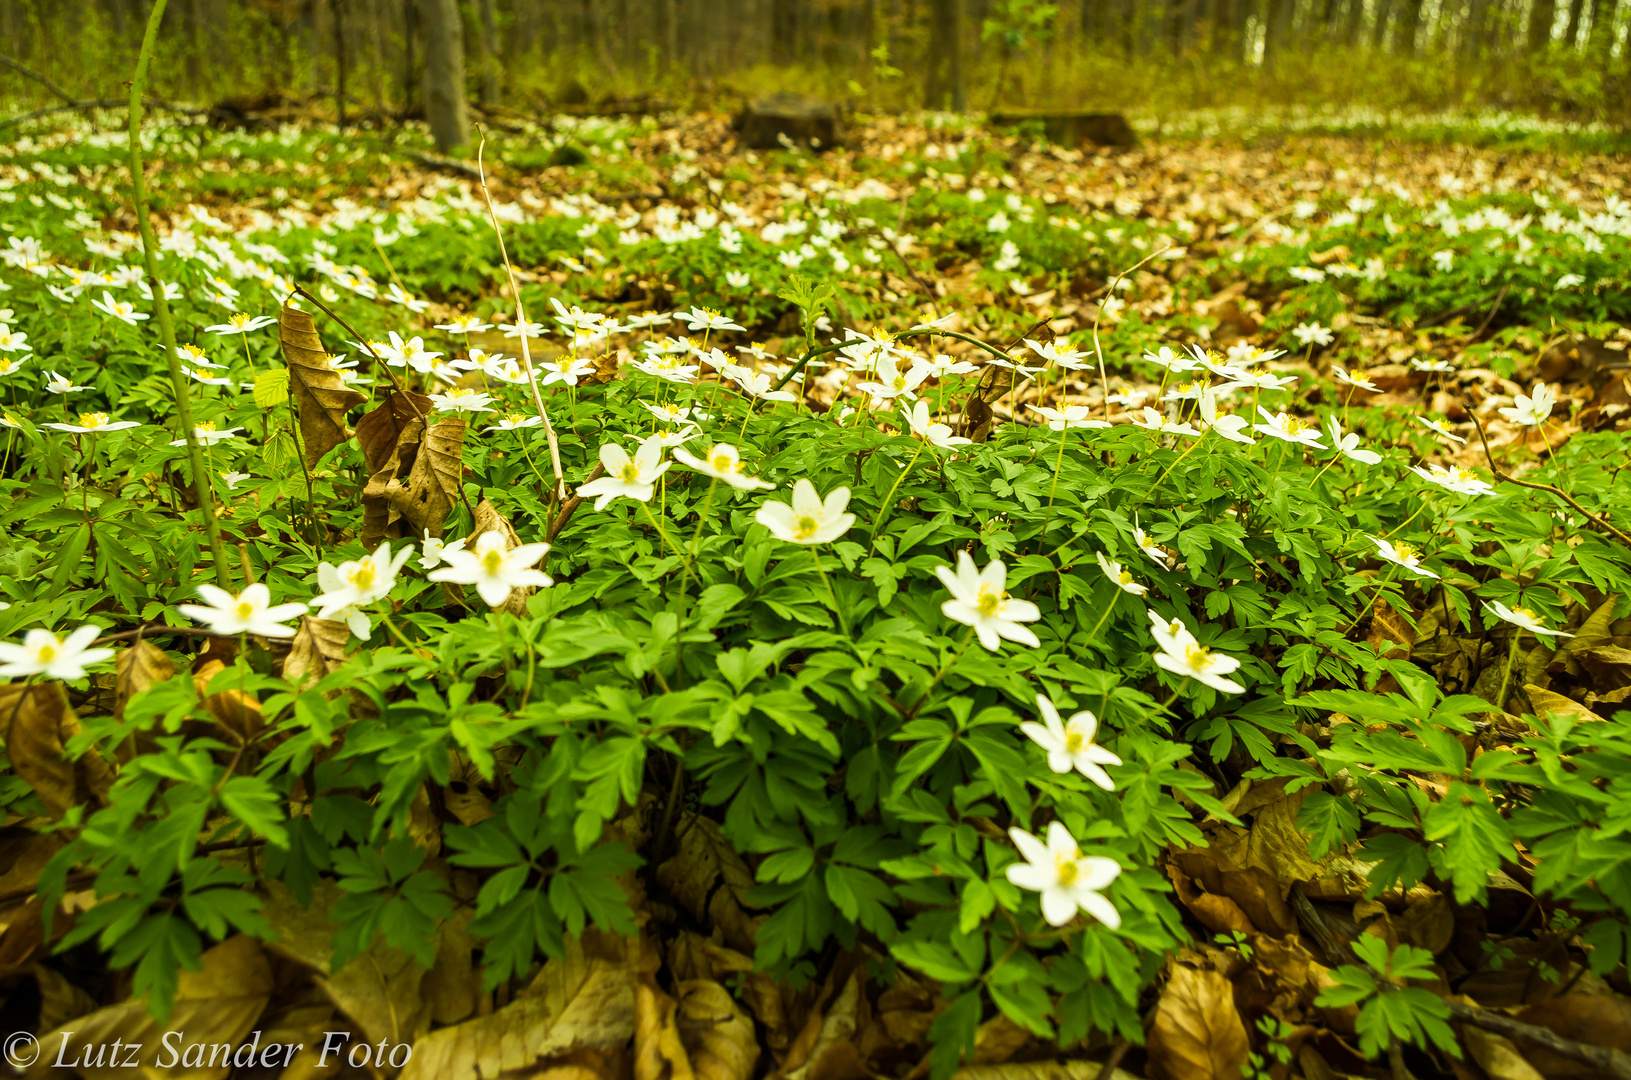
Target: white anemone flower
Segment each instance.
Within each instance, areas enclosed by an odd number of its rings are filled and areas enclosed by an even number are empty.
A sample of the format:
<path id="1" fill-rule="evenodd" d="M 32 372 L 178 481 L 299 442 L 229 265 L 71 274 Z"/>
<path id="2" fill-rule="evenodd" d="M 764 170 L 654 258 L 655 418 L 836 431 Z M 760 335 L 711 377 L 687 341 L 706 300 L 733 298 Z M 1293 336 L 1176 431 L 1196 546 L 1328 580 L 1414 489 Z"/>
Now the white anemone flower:
<path id="1" fill-rule="evenodd" d="M 143 426 L 137 421 L 111 421 L 108 414 L 104 412 L 79 413 L 77 424 L 57 422 L 44 423 L 40 426 L 70 433 L 98 433 L 132 428 Z"/>
<path id="2" fill-rule="evenodd" d="M 1186 422 L 1171 421 L 1155 409 L 1146 406 L 1142 409 L 1140 418 L 1131 420 L 1134 425 L 1151 431 L 1197 437 L 1202 433 Z"/>
<path id="3" fill-rule="evenodd" d="M 1517 394 L 1514 407 L 1498 409 L 1501 415 L 1514 423 L 1526 426 L 1540 426 L 1550 417 L 1557 399 L 1550 387 L 1544 382 L 1536 382 L 1530 395 Z"/>
<path id="4" fill-rule="evenodd" d="M 525 429 L 542 425 L 542 419 L 540 415 L 514 412 L 507 414 L 495 424 L 488 427 L 485 431 L 509 431 Z"/>
<path id="5" fill-rule="evenodd" d="M 217 428 L 213 421 L 199 421 L 194 428 L 194 438 L 201 444 L 210 445 L 223 440 L 234 438 L 244 428 L 234 427 L 222 429 Z M 171 441 L 169 445 L 176 447 L 188 445 L 188 440 L 183 438 Z"/>
<path id="6" fill-rule="evenodd" d="M 674 312 L 672 317 L 684 322 L 691 331 L 704 331 L 729 330 L 744 331 L 745 327 L 741 326 L 717 311 L 693 306 L 688 312 Z"/>
<path id="7" fill-rule="evenodd" d="M 1500 602 L 1491 601 L 1486 603 L 1486 608 L 1501 620 L 1535 634 L 1556 637 L 1573 637 L 1574 635 L 1544 627 L 1539 622 L 1534 612 L 1524 607 L 1509 608 Z"/>
<path id="8" fill-rule="evenodd" d="M 114 300 L 109 292 L 104 291 L 101 300 L 92 299 L 91 305 L 101 311 L 129 325 L 134 326 L 139 322 L 150 318 L 149 314 L 137 312 L 133 304 L 127 301 L 120 301 Z"/>
<path id="9" fill-rule="evenodd" d="M 245 334 L 262 329 L 277 322 L 276 318 L 271 316 L 252 316 L 241 313 L 233 313 L 225 323 L 205 326 L 205 332 L 217 335 Z"/>
<path id="10" fill-rule="evenodd" d="M 1133 533 L 1134 543 L 1139 549 L 1165 569 L 1170 568 L 1172 556 L 1169 551 L 1154 543 L 1145 531 L 1139 527 L 1135 527 Z"/>
<path id="11" fill-rule="evenodd" d="M 1165 620 L 1152 610 L 1148 614 L 1153 626 L 1153 632 L 1160 649 L 1153 657 L 1157 665 L 1175 674 L 1194 679 L 1220 692 L 1232 694 L 1244 693 L 1244 686 L 1225 677 L 1242 666 L 1238 659 L 1215 652 L 1199 643 L 1179 619 Z"/>
<path id="12" fill-rule="evenodd" d="M 1020 730 L 1047 752 L 1049 768 L 1057 774 L 1075 770 L 1105 791 L 1114 791 L 1114 782 L 1102 766 L 1123 764 L 1119 756 L 1093 743 L 1099 721 L 1093 712 L 1080 710 L 1063 722 L 1055 706 L 1047 696 L 1038 694 L 1036 701 L 1043 723 L 1023 722 Z"/>
<path id="13" fill-rule="evenodd" d="M 438 410 L 458 412 L 494 412 L 489 406 L 494 400 L 491 395 L 468 388 L 451 388 L 442 393 L 429 394 L 430 399 Z"/>
<path id="14" fill-rule="evenodd" d="M 1447 468 L 1436 464 L 1424 469 L 1418 466 L 1412 466 L 1412 471 L 1426 481 L 1458 494 L 1471 495 L 1482 495 L 1491 494 L 1494 489 L 1490 483 L 1482 480 L 1470 469 L 1459 465 Z"/>
<path id="15" fill-rule="evenodd" d="M 982 646 L 991 651 L 997 651 L 1003 638 L 1035 648 L 1041 643 L 1032 630 L 1020 624 L 1041 619 L 1040 609 L 1032 602 L 1013 598 L 1005 591 L 1006 565 L 999 559 L 994 559 L 980 571 L 967 551 L 959 551 L 956 572 L 946 566 L 937 567 L 935 572 L 951 593 L 953 598 L 942 603 L 942 611 L 948 618 L 972 627 Z"/>
<path id="16" fill-rule="evenodd" d="M 449 322 L 444 324 L 435 324 L 434 328 L 453 334 L 460 334 L 478 333 L 492 329 L 492 324 L 485 323 L 478 316 L 468 316 L 453 319 Z"/>
<path id="17" fill-rule="evenodd" d="M 1010 828 L 1010 836 L 1024 861 L 1011 864 L 1006 871 L 1007 879 L 1017 887 L 1041 893 L 1041 907 L 1044 918 L 1051 926 L 1064 926 L 1074 918 L 1078 910 L 1086 912 L 1114 931 L 1120 927 L 1119 911 L 1101 893 L 1120 876 L 1121 868 L 1113 859 L 1096 856 L 1084 856 L 1071 833 L 1060 821 L 1054 821 L 1049 826 L 1046 842 L 1019 828 Z"/>
<path id="18" fill-rule="evenodd" d="M 757 477 L 747 475 L 743 472 L 739 452 L 736 447 L 728 444 L 715 444 L 703 457 L 699 457 L 682 448 L 676 448 L 672 454 L 675 459 L 695 471 L 724 482 L 737 490 L 773 489 L 776 485 Z"/>
<path id="19" fill-rule="evenodd" d="M 1208 386 L 1202 390 L 1199 397 L 1199 410 L 1203 424 L 1207 430 L 1215 431 L 1222 438 L 1247 445 L 1255 445 L 1255 440 L 1245 433 L 1245 429 L 1250 426 L 1248 418 L 1233 414 L 1218 415 L 1216 407 L 1216 393 Z"/>
<path id="20" fill-rule="evenodd" d="M 657 434 L 643 441 L 632 457 L 616 443 L 603 443 L 599 449 L 599 458 L 606 475 L 578 487 L 578 495 L 596 497 L 595 510 L 602 510 L 617 497 L 627 497 L 643 503 L 651 498 L 656 480 L 671 467 L 672 462 L 661 462 L 663 436 Z"/>
<path id="21" fill-rule="evenodd" d="M 1067 428 L 1078 429 L 1100 429 L 1112 427 L 1108 421 L 1091 418 L 1089 407 L 1081 405 L 1067 406 L 1061 410 L 1035 405 L 1028 405 L 1030 409 L 1047 419 L 1049 429 L 1056 432 L 1064 432 Z"/>
<path id="22" fill-rule="evenodd" d="M 206 584 L 198 586 L 198 592 L 208 605 L 183 604 L 176 607 L 180 613 L 208 625 L 212 632 L 222 635 L 248 633 L 266 637 L 286 638 L 294 636 L 294 629 L 281 624 L 308 611 L 307 603 L 295 602 L 272 606 L 270 591 L 264 583 L 253 583 L 236 596 L 216 586 Z"/>
<path id="23" fill-rule="evenodd" d="M 1143 597 L 1148 593 L 1148 587 L 1137 583 L 1130 571 L 1126 570 L 1120 563 L 1109 559 L 1101 552 L 1095 552 L 1100 569 L 1120 590 L 1135 596 Z"/>
<path id="24" fill-rule="evenodd" d="M 421 554 L 418 563 L 422 570 L 430 570 L 440 566 L 450 553 L 462 551 L 468 538 L 460 538 L 449 543 L 438 537 L 434 537 L 427 528 L 420 546 Z"/>
<path id="25" fill-rule="evenodd" d="M 952 434 L 952 428 L 945 424 L 932 421 L 927 400 L 919 399 L 911 409 L 905 411 L 908 425 L 913 434 L 934 446 L 945 449 L 972 444 L 972 439 Z"/>
<path id="26" fill-rule="evenodd" d="M 1396 544 L 1382 538 L 1373 538 L 1372 539 L 1377 546 L 1379 556 L 1385 560 L 1395 564 L 1419 576 L 1436 579 L 1440 576 L 1420 565 L 1425 554 L 1411 545 L 1402 543 Z"/>
<path id="27" fill-rule="evenodd" d="M 1260 406 L 1258 410 L 1266 422 L 1253 425 L 1254 431 L 1290 442 L 1317 449 L 1325 449 L 1321 440 L 1321 433 L 1317 427 L 1283 412 L 1271 414 Z"/>
<path id="28" fill-rule="evenodd" d="M 1328 421 L 1334 448 L 1343 456 L 1365 465 L 1375 465 L 1381 461 L 1381 455 L 1375 452 L 1359 448 L 1360 436 L 1356 433 L 1343 434 L 1340 422 L 1333 415 Z"/>
<path id="29" fill-rule="evenodd" d="M 755 520 L 782 541 L 806 545 L 814 545 L 830 543 L 846 533 L 855 524 L 856 516 L 845 512 L 850 495 L 849 487 L 837 487 L 823 499 L 808 479 L 801 479 L 794 485 L 791 504 L 768 500 L 756 511 Z"/>
<path id="30" fill-rule="evenodd" d="M 1450 440 L 1458 444 L 1464 444 L 1466 439 L 1450 431 L 1441 421 L 1417 415 L 1413 418 L 1429 430 L 1442 437 Z"/>
<path id="31" fill-rule="evenodd" d="M 1379 387 L 1361 373 L 1350 373 L 1341 366 L 1333 364 L 1331 370 L 1333 378 L 1340 384 L 1372 392 L 1380 392 Z"/>
<path id="32" fill-rule="evenodd" d="M 477 537 L 473 550 L 443 549 L 439 554 L 450 565 L 427 574 L 430 581 L 474 585 L 481 599 L 494 609 L 506 603 L 513 589 L 530 586 L 549 587 L 554 583 L 548 574 L 532 568 L 551 549 L 548 543 L 538 542 L 509 548 L 507 538 L 494 529 Z"/>
<path id="33" fill-rule="evenodd" d="M 374 552 L 359 559 L 346 561 L 333 568 L 326 562 L 319 564 L 319 583 L 325 591 L 312 602 L 318 609 L 318 619 L 332 619 L 334 612 L 346 608 L 371 604 L 388 596 L 402 567 L 413 552 L 412 544 L 405 545 L 393 556 L 386 540 Z"/>
<path id="34" fill-rule="evenodd" d="M 102 631 L 94 625 L 84 625 L 62 639 L 49 630 L 37 628 L 26 631 L 22 644 L 0 643 L 0 676 L 24 676 L 42 675 L 61 680 L 73 680 L 85 677 L 87 667 L 104 662 L 114 656 L 114 649 L 89 647 Z"/>

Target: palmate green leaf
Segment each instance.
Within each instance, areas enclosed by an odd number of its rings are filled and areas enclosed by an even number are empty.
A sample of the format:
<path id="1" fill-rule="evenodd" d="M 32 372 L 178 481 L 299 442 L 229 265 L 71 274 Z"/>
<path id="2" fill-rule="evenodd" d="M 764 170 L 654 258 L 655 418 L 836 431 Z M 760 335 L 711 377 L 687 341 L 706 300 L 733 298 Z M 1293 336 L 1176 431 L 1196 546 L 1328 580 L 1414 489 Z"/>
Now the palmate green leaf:
<path id="1" fill-rule="evenodd" d="M 287 368 L 279 367 L 257 373 L 254 379 L 252 397 L 256 406 L 264 410 L 269 410 L 285 403 L 289 397 L 290 374 Z"/>
<path id="2" fill-rule="evenodd" d="M 1356 838 L 1361 821 L 1359 811 L 1350 800 L 1321 791 L 1307 795 L 1297 816 L 1297 823 L 1300 829 L 1309 836 L 1310 855 L 1315 859 L 1321 859 L 1336 846 L 1349 844 Z"/>
<path id="3" fill-rule="evenodd" d="M 1429 810 L 1423 822 L 1425 839 L 1442 845 L 1429 849 L 1429 858 L 1440 874 L 1453 882 L 1457 903 L 1468 903 L 1486 896 L 1490 874 L 1499 869 L 1503 860 L 1513 856 L 1513 838 L 1509 824 L 1494 810 L 1484 789 L 1459 782 L 1451 784 L 1444 797 Z"/>

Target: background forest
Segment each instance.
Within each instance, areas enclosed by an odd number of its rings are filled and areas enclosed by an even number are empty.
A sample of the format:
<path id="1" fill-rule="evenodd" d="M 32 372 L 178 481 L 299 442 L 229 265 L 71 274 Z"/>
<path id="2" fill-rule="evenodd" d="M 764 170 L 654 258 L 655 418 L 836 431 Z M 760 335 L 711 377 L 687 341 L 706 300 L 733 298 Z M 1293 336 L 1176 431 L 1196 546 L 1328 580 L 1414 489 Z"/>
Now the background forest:
<path id="1" fill-rule="evenodd" d="M 344 105 L 352 121 L 416 111 L 426 80 L 451 79 L 457 66 L 480 104 L 528 109 L 546 104 L 709 105 L 787 88 L 855 101 L 871 111 L 1018 106 L 1117 108 L 1145 114 L 1215 107 L 1360 105 L 1411 111 L 1477 108 L 1541 112 L 1576 122 L 1626 122 L 1629 108 L 1626 49 L 1631 3 L 1609 0 L 1063 0 L 407 0 L 177 0 L 166 16 L 153 86 L 162 96 L 199 102 L 277 95 Z M 78 100 L 118 97 L 146 15 L 140 0 L 5 0 L 0 5 L 0 50 Z M 47 86 L 0 69 L 0 91 L 45 99 Z"/>

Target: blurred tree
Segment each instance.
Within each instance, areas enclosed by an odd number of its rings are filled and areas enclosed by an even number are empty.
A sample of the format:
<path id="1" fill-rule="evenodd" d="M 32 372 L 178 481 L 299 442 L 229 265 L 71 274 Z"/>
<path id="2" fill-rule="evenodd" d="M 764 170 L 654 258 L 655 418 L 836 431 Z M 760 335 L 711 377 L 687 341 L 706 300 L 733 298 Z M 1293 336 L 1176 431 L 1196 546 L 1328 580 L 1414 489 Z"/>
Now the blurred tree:
<path id="1" fill-rule="evenodd" d="M 419 13 L 424 25 L 426 47 L 425 52 L 424 105 L 426 118 L 437 146 L 444 153 L 465 143 L 469 137 L 468 114 L 465 90 L 465 70 L 462 20 L 456 0 L 419 0 Z"/>

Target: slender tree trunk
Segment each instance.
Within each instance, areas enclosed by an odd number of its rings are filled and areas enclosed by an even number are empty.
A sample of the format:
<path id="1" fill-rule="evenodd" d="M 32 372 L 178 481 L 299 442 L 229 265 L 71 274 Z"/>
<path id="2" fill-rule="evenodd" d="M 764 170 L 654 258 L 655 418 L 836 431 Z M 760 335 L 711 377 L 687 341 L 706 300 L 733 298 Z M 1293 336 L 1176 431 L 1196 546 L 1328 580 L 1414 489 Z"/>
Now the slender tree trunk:
<path id="1" fill-rule="evenodd" d="M 445 153 L 466 142 L 469 135 L 466 99 L 462 20 L 455 0 L 420 0 L 419 7 L 425 30 L 426 46 L 424 102 L 426 117 L 439 150 Z"/>
<path id="2" fill-rule="evenodd" d="M 479 0 L 479 13 L 481 22 L 483 75 L 480 100 L 483 105 L 497 104 L 498 95 L 499 65 L 497 38 L 495 0 Z"/>
<path id="3" fill-rule="evenodd" d="M 1539 51 L 1545 49 L 1551 43 L 1552 29 L 1556 14 L 1556 0 L 1534 0 L 1530 13 L 1527 31 L 1527 40 L 1530 51 Z"/>
<path id="4" fill-rule="evenodd" d="M 1581 44 L 1580 33 L 1584 11 L 1584 0 L 1571 0 L 1567 26 L 1563 40 L 1572 48 L 1578 48 Z"/>
<path id="5" fill-rule="evenodd" d="M 335 99 L 337 114 L 337 128 L 343 131 L 346 125 L 346 102 L 348 66 L 344 28 L 344 0 L 331 0 L 331 8 L 336 66 Z"/>
<path id="6" fill-rule="evenodd" d="M 410 110 L 417 98 L 416 89 L 417 63 L 416 58 L 416 41 L 419 30 L 419 12 L 416 0 L 403 0 L 404 26 L 404 59 L 401 82 L 404 112 Z"/>
<path id="7" fill-rule="evenodd" d="M 1616 0 L 1592 0 L 1591 9 L 1591 23 L 1588 36 L 1587 47 L 1589 55 L 1600 60 L 1605 59 L 1611 50 L 1618 4 Z"/>

